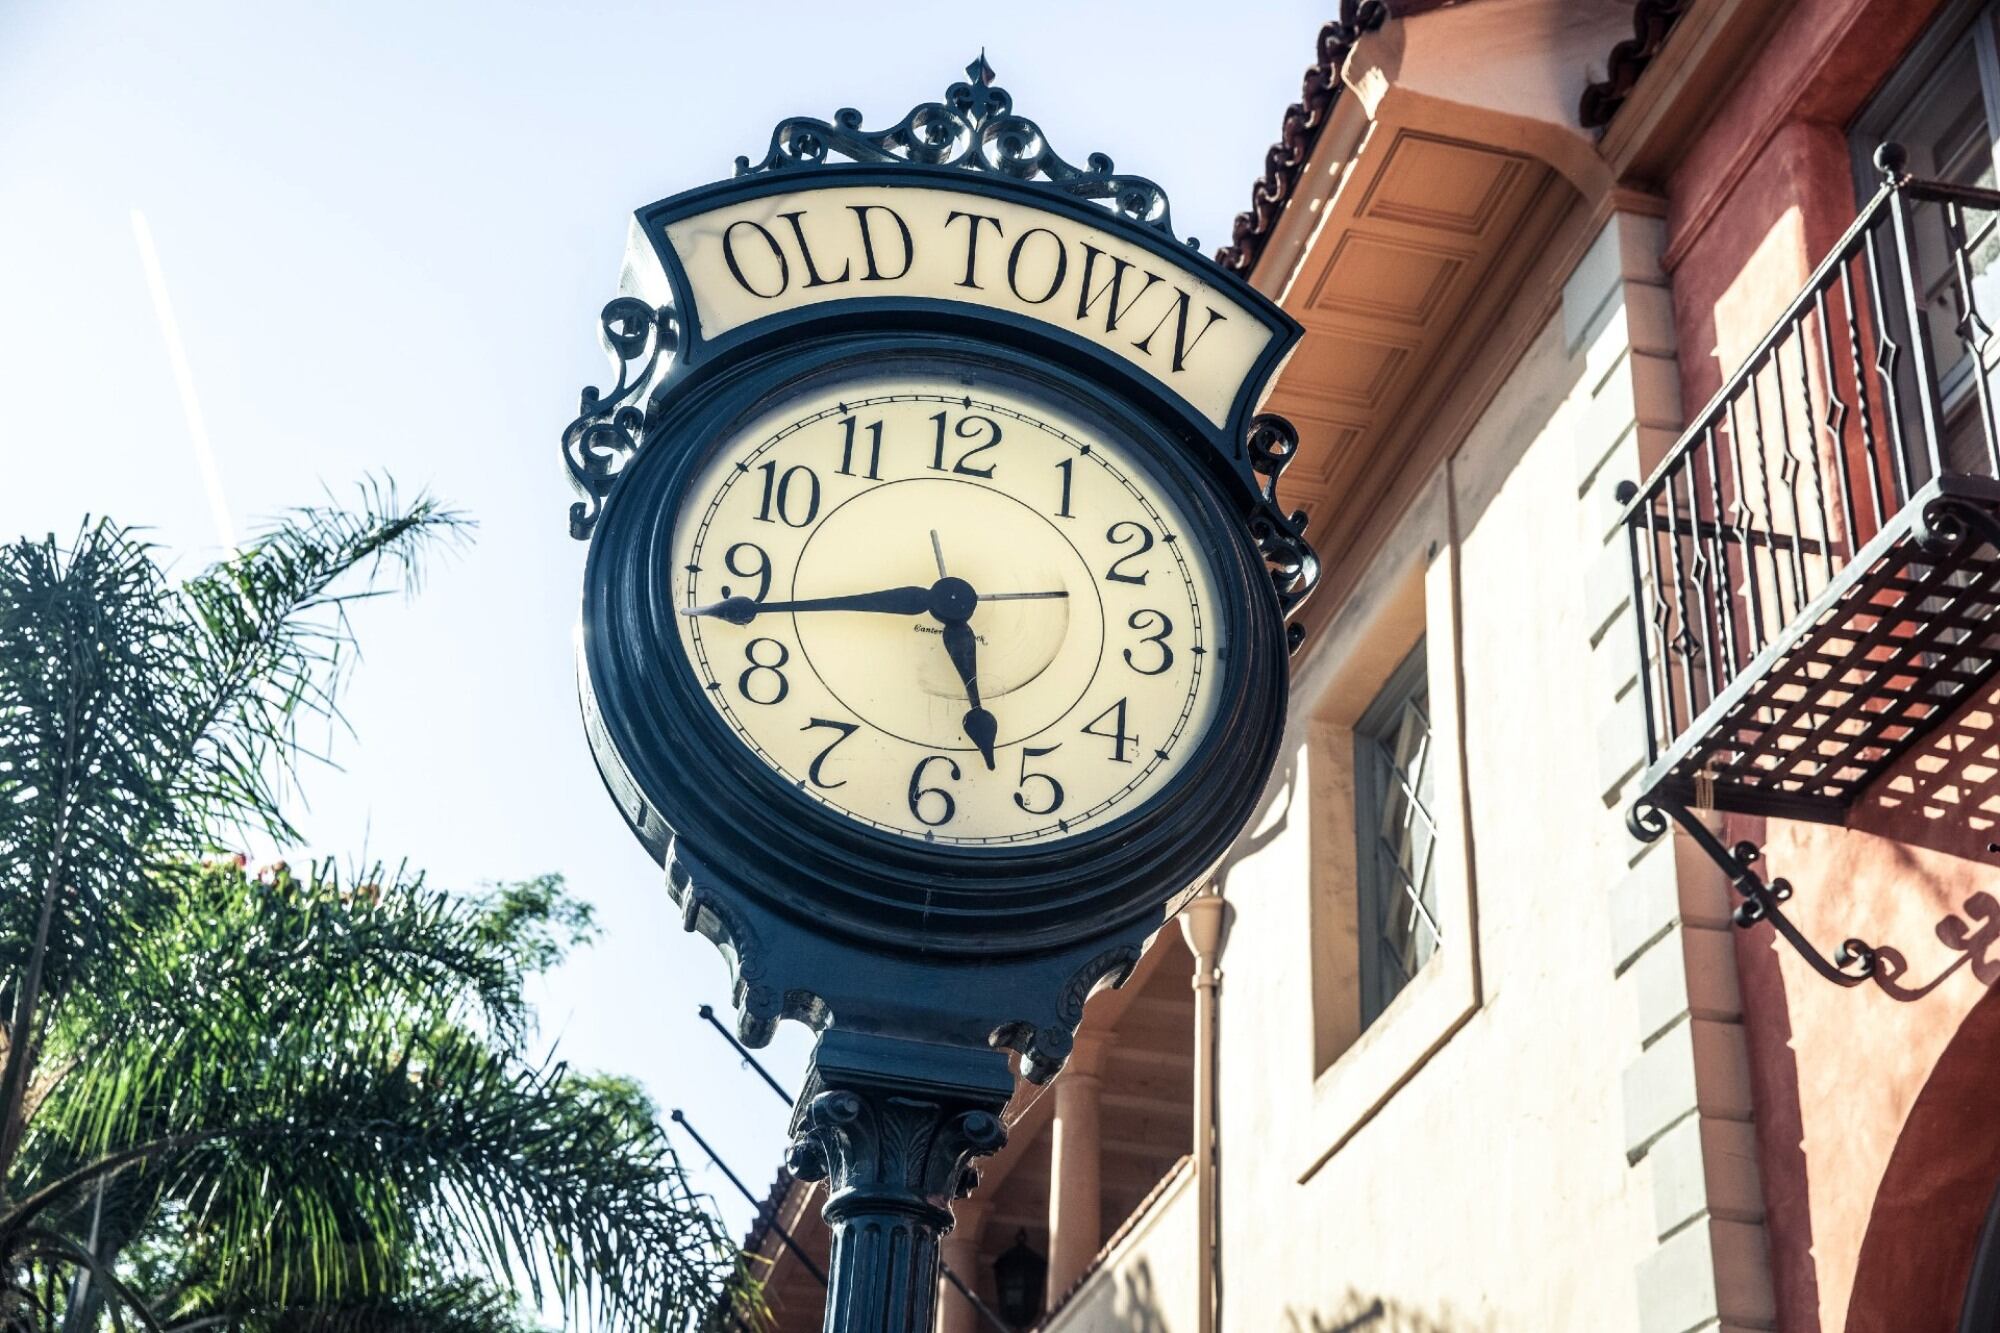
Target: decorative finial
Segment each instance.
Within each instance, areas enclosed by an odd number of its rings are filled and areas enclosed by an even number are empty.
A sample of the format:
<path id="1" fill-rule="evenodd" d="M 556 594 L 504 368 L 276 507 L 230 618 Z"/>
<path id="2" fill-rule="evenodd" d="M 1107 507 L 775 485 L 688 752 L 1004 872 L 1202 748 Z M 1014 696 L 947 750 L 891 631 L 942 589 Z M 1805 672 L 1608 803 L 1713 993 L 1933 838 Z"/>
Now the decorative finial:
<path id="1" fill-rule="evenodd" d="M 777 123 L 763 159 L 737 158 L 736 176 L 827 166 L 833 158 L 873 166 L 906 165 L 953 168 L 1042 185 L 1072 197 L 1098 202 L 1128 220 L 1173 237 L 1167 196 L 1158 184 L 1144 177 L 1117 172 L 1109 156 L 1092 152 L 1080 167 L 1058 156 L 1036 122 L 1016 112 L 1010 94 L 996 83 L 997 74 L 982 51 L 965 69 L 966 80 L 950 83 L 941 100 L 917 105 L 895 124 L 879 130 L 865 129 L 860 111 L 843 108 L 830 121 L 798 115 Z"/>
<path id="2" fill-rule="evenodd" d="M 1873 156 L 1874 166 L 1892 184 L 1900 182 L 1908 161 L 1907 151 L 1901 144 L 1891 141 L 1880 144 Z"/>
<path id="3" fill-rule="evenodd" d="M 966 105 L 967 113 L 975 124 L 983 124 L 997 114 L 1004 115 L 1011 111 L 1011 99 L 1005 92 L 995 86 L 996 72 L 987 60 L 983 46 L 979 56 L 964 68 L 970 82 Z"/>

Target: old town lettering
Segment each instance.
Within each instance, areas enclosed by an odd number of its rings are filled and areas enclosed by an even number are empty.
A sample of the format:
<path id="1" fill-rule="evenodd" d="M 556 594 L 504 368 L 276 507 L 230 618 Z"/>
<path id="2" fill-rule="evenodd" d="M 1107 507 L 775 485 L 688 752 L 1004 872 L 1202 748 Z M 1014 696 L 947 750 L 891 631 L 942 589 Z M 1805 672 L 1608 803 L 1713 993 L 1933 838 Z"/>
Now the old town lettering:
<path id="1" fill-rule="evenodd" d="M 943 187 L 820 187 L 745 200 L 669 222 L 663 229 L 671 251 L 680 261 L 700 337 L 717 340 L 755 324 L 832 301 L 889 298 L 970 305 L 1056 328 L 1140 368 L 1221 425 L 1238 388 L 1269 344 L 1270 331 L 1197 269 L 1198 256 L 1161 253 L 1056 209 Z"/>

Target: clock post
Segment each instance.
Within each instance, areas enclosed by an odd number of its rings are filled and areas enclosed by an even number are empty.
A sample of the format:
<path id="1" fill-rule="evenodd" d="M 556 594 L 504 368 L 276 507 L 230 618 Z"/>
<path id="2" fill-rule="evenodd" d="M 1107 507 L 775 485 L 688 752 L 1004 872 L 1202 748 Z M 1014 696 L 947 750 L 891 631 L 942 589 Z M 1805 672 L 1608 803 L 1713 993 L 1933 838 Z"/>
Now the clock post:
<path id="1" fill-rule="evenodd" d="M 1275 488 L 1298 443 L 1289 423 L 1253 408 L 1301 329 L 1269 300 L 1174 236 L 1164 191 L 1097 154 L 1073 166 L 1014 107 L 982 56 L 943 95 L 883 130 L 863 130 L 860 112 L 780 121 L 761 161 L 637 211 L 619 292 L 599 317 L 616 382 L 587 390 L 563 438 L 573 536 L 589 542 L 578 643 L 583 726 L 610 797 L 661 868 L 686 929 L 712 941 L 730 965 L 739 1036 L 757 1047 L 788 1017 L 820 1034 L 792 1122 L 794 1172 L 824 1182 L 833 1247 L 826 1326 L 830 1333 L 922 1333 L 936 1314 L 939 1238 L 977 1179 L 976 1159 L 1002 1147 L 1016 1077 L 1040 1084 L 1059 1073 L 1091 992 L 1118 983 L 1248 822 L 1282 743 L 1294 612 L 1318 579 L 1303 515 L 1280 508 Z"/>

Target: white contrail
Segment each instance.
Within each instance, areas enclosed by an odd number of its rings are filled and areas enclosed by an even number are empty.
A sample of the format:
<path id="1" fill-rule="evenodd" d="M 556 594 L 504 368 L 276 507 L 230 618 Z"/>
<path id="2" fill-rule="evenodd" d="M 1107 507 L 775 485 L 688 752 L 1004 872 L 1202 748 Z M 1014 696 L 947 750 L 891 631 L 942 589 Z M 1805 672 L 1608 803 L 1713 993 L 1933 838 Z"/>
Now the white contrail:
<path id="1" fill-rule="evenodd" d="M 218 537 L 223 546 L 233 551 L 236 547 L 234 528 L 215 455 L 211 444 L 152 235 L 142 211 L 136 209 L 131 212 L 131 223 L 178 391 Z"/>

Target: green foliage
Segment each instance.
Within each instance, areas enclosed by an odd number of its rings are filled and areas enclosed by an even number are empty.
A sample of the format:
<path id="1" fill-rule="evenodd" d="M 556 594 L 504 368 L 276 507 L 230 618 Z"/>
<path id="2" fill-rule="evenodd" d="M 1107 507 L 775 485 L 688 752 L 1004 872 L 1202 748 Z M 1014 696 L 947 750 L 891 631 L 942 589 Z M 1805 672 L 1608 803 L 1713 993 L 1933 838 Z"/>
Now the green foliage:
<path id="1" fill-rule="evenodd" d="M 357 511 L 306 509 L 196 579 L 172 587 L 143 543 L 108 523 L 86 528 L 67 550 L 49 541 L 0 547 L 0 1206 L 0 1329 L 225 1328 L 257 1333 L 416 1329 L 525 1330 L 514 1293 L 610 1329 L 691 1327 L 735 1279 L 728 1245 L 707 1202 L 692 1196 L 652 1108 L 634 1085 L 528 1059 L 524 981 L 593 935 L 591 912 L 550 875 L 468 897 L 435 891 L 407 872 L 264 869 L 204 857 L 242 829 L 290 837 L 279 799 L 301 756 L 301 723 L 332 718 L 352 647 L 345 609 L 392 575 L 408 586 L 425 547 L 461 526 L 446 510 L 373 490 Z"/>

